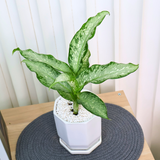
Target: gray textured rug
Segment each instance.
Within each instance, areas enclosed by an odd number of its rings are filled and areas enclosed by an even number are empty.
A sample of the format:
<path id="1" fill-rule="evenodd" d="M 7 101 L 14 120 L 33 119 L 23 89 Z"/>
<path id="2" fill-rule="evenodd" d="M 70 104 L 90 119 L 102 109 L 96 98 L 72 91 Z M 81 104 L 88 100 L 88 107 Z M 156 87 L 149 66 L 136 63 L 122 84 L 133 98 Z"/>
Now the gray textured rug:
<path id="1" fill-rule="evenodd" d="M 16 159 L 19 160 L 137 160 L 141 154 L 143 147 L 144 142 L 144 138 L 142 130 L 138 122 L 129 112 L 118 106 L 110 104 L 106 104 L 108 111 L 108 115 L 111 121 L 103 119 L 102 122 L 102 144 L 89 155 L 72 155 L 65 149 L 59 144 L 58 136 L 57 135 L 53 116 L 53 112 L 49 112 L 39 117 L 29 124 L 22 132 L 19 138 L 17 143 L 16 154 Z"/>

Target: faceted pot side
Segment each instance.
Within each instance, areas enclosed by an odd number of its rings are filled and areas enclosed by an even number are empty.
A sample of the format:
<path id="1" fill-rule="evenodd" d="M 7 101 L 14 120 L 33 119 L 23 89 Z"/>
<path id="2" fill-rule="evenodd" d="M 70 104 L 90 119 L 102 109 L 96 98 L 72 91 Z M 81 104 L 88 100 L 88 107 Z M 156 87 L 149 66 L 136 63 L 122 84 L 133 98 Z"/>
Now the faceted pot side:
<path id="1" fill-rule="evenodd" d="M 90 120 L 83 122 L 77 122 L 73 123 L 64 121 L 63 119 L 59 117 L 56 111 L 56 109 L 57 103 L 60 98 L 61 97 L 58 97 L 55 102 L 54 107 L 54 117 L 57 131 L 58 135 L 60 138 L 60 142 L 70 153 L 75 154 L 88 154 L 90 153 L 97 147 L 101 144 L 101 118 L 97 116 L 93 116 Z"/>

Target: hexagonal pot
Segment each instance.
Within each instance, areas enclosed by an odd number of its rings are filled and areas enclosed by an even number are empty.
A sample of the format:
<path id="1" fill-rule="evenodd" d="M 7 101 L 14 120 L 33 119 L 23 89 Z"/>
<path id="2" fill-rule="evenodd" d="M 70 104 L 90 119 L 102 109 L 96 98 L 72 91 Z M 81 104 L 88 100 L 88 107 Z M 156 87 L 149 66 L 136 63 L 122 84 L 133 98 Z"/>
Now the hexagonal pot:
<path id="1" fill-rule="evenodd" d="M 54 105 L 54 112 L 53 110 L 55 122 L 57 131 L 59 138 L 60 144 L 64 147 L 72 154 L 88 154 L 90 153 L 101 144 L 101 118 L 97 116 L 94 115 L 90 120 L 83 122 L 74 122 L 76 123 L 67 122 L 61 118 L 60 118 L 56 112 L 56 109 L 57 103 L 61 97 L 58 97 L 55 102 Z"/>

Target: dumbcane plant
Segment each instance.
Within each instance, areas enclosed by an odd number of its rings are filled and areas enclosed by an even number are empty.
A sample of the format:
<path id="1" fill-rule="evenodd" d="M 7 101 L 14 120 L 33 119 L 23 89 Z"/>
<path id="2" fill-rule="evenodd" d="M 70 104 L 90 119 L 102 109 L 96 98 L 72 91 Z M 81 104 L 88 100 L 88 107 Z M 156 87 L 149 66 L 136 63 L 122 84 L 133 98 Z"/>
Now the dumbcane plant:
<path id="1" fill-rule="evenodd" d="M 102 11 L 95 16 L 88 19 L 86 23 L 84 23 L 80 29 L 74 36 L 70 43 L 69 48 L 68 60 L 68 64 L 57 59 L 53 56 L 48 54 L 40 54 L 35 52 L 30 49 L 22 50 L 19 48 L 14 49 L 12 53 L 19 51 L 21 55 L 25 58 L 23 61 L 30 70 L 30 71 L 35 72 L 38 79 L 43 85 L 53 90 L 57 90 L 60 95 L 64 98 L 68 100 L 73 102 L 73 114 L 77 115 L 78 113 L 79 103 L 87 110 L 95 115 L 99 116 L 106 119 L 109 119 L 107 115 L 107 109 L 103 101 L 96 95 L 90 92 L 86 91 L 81 91 L 87 83 L 99 84 L 109 79 L 116 79 L 124 77 L 137 70 L 139 66 L 131 63 L 125 64 L 121 63 L 111 62 L 108 64 L 103 65 L 95 64 L 89 67 L 89 59 L 91 55 L 88 46 L 88 41 L 95 35 L 96 27 L 102 22 L 106 15 L 110 15 L 109 11 Z"/>

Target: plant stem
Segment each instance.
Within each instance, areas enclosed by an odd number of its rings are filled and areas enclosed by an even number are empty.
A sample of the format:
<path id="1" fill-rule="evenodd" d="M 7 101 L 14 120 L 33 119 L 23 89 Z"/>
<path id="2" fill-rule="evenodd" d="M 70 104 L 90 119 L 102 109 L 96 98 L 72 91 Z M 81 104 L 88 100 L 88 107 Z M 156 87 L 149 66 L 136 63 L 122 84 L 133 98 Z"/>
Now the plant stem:
<path id="1" fill-rule="evenodd" d="M 73 110 L 74 110 L 73 112 L 76 116 L 78 114 L 78 110 L 79 106 L 76 100 L 75 102 L 74 100 L 73 105 Z"/>

